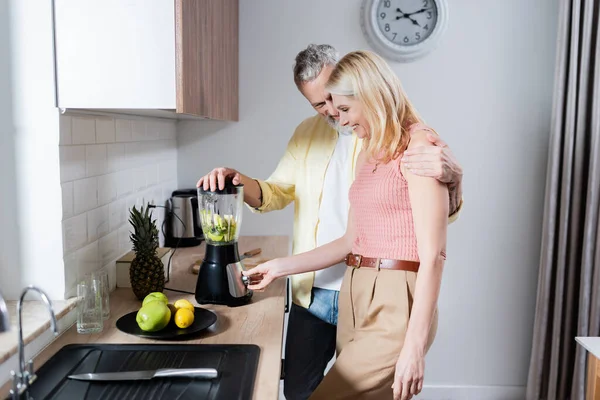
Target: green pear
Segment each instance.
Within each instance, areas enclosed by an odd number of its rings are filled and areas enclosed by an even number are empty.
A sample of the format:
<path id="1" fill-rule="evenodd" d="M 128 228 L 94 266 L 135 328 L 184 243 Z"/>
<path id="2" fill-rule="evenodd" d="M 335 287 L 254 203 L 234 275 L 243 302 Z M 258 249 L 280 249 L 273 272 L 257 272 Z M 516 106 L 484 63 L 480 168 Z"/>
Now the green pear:
<path id="1" fill-rule="evenodd" d="M 147 295 L 144 299 L 141 305 L 145 305 L 153 301 L 158 301 L 156 300 L 163 302 L 164 304 L 168 304 L 168 299 L 166 295 L 160 292 L 152 292 Z"/>
<path id="2" fill-rule="evenodd" d="M 149 332 L 155 332 L 164 329 L 169 324 L 171 317 L 171 311 L 167 305 L 161 301 L 151 301 L 141 307 L 136 316 L 136 321 L 141 330 Z"/>

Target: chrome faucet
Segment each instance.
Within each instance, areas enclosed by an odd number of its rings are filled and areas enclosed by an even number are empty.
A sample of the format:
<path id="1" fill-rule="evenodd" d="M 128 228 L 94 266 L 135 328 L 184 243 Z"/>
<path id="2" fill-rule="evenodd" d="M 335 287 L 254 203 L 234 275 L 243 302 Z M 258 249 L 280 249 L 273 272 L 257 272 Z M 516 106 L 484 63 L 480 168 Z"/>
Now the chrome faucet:
<path id="1" fill-rule="evenodd" d="M 25 296 L 30 289 L 39 293 L 49 312 L 51 317 L 51 326 L 55 336 L 58 334 L 58 328 L 56 318 L 52 306 L 52 304 L 47 295 L 40 289 L 34 286 L 30 285 L 22 291 L 17 307 L 18 341 L 18 348 L 19 370 L 18 374 L 11 370 L 13 382 L 13 386 L 10 392 L 12 400 L 20 399 L 20 397 L 35 380 L 36 378 L 33 367 L 33 362 L 31 359 L 26 365 L 25 361 L 22 319 L 22 307 Z"/>
<path id="2" fill-rule="evenodd" d="M 10 328 L 10 324 L 9 315 L 5 301 L 1 294 L 0 295 L 0 333 L 8 331 Z"/>

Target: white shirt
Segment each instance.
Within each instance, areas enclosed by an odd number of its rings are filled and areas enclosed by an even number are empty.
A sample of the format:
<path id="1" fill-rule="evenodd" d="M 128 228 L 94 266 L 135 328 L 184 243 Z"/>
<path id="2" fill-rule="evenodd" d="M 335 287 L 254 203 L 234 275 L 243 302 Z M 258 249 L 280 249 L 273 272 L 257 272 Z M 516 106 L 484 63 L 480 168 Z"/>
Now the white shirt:
<path id="1" fill-rule="evenodd" d="M 349 173 L 351 160 L 351 149 L 353 142 L 351 133 L 343 131 L 339 133 L 337 142 L 325 174 L 317 225 L 316 245 L 321 246 L 339 238 L 345 234 L 347 225 L 349 204 L 348 194 L 351 182 Z M 340 290 L 346 266 L 344 262 L 315 272 L 314 287 L 332 290 Z"/>

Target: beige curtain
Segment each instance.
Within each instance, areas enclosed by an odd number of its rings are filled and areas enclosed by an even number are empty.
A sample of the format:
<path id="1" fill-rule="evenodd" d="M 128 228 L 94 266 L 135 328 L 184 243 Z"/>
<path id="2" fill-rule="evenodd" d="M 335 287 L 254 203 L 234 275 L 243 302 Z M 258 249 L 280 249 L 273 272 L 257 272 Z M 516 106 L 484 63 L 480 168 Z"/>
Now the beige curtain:
<path id="1" fill-rule="evenodd" d="M 600 199 L 600 43 L 599 30 L 600 0 L 560 0 L 553 116 L 546 185 L 543 231 L 536 310 L 527 391 L 527 400 L 584 400 L 586 353 L 575 341 L 575 336 L 598 336 L 600 332 L 600 227 L 599 219 Z"/>

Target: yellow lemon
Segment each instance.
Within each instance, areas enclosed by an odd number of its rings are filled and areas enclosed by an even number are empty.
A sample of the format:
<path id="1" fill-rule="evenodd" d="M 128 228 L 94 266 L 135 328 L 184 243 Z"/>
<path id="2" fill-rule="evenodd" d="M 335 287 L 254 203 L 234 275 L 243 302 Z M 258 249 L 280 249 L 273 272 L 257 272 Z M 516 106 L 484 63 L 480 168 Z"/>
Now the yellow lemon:
<path id="1" fill-rule="evenodd" d="M 188 309 L 186 308 L 181 308 L 179 309 L 178 309 L 175 315 L 175 324 L 180 328 L 186 328 L 190 326 L 194 321 L 194 313 Z"/>
<path id="2" fill-rule="evenodd" d="M 183 299 L 179 299 L 181 300 L 177 300 L 174 304 L 174 307 L 178 310 L 184 308 L 182 309 L 187 309 L 193 312 L 194 312 L 194 307 L 192 303 L 187 300 Z"/>

